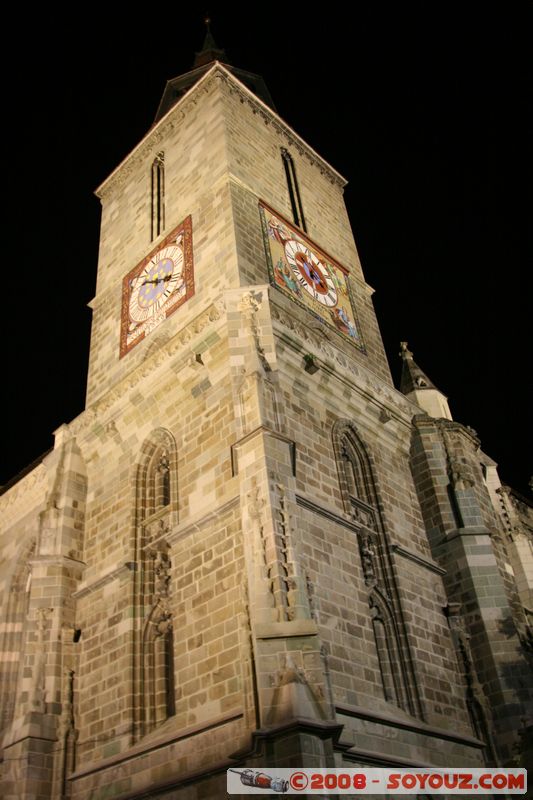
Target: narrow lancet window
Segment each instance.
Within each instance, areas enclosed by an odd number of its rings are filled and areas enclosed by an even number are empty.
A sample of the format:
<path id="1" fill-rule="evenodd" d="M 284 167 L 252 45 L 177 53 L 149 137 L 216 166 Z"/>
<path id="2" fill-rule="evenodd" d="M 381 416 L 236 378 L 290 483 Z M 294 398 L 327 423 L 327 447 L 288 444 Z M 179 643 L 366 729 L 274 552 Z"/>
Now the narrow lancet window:
<path id="1" fill-rule="evenodd" d="M 151 174 L 151 240 L 153 240 L 161 234 L 165 226 L 164 191 L 165 178 L 164 165 L 164 152 L 159 152 L 152 163 Z"/>
<path id="2" fill-rule="evenodd" d="M 294 223 L 305 232 L 307 231 L 298 183 L 293 159 L 291 155 L 285 148 L 281 148 L 281 153 L 286 177 L 293 219 Z"/>

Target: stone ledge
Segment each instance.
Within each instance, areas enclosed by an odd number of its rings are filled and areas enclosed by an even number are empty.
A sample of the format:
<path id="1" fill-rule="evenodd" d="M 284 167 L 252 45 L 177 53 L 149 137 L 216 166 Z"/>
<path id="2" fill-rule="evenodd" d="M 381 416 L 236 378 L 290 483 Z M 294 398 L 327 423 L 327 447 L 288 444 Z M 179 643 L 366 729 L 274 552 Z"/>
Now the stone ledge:
<path id="1" fill-rule="evenodd" d="M 238 473 L 238 449 L 242 446 L 259 435 L 269 436 L 282 442 L 288 445 L 290 450 L 292 474 L 296 475 L 296 442 L 283 434 L 268 427 L 268 426 L 261 425 L 252 431 L 246 434 L 240 439 L 231 445 L 230 452 L 232 471 L 232 476 L 235 477 Z"/>
<path id="2" fill-rule="evenodd" d="M 352 531 L 356 534 L 360 534 L 363 531 L 376 538 L 376 532 L 366 527 L 359 523 L 355 523 L 346 516 L 344 516 L 330 508 L 318 504 L 299 492 L 296 496 L 296 501 L 297 505 L 325 518 L 339 525 Z"/>
<path id="3" fill-rule="evenodd" d="M 394 543 L 390 546 L 393 552 L 398 555 L 414 562 L 422 567 L 440 575 L 444 575 L 448 572 L 435 562 L 408 549 L 397 543 Z"/>
<path id="4" fill-rule="evenodd" d="M 118 578 L 119 576 L 128 571 L 133 572 L 136 568 L 136 564 L 133 562 L 126 562 L 116 567 L 102 576 L 96 579 L 92 582 L 81 586 L 77 591 L 73 592 L 71 596 L 76 599 L 81 598 L 101 588 L 105 585 Z"/>
<path id="5" fill-rule="evenodd" d="M 485 747 L 485 743 L 478 739 L 467 734 L 456 733 L 448 730 L 431 726 L 424 722 L 415 720 L 402 719 L 391 714 L 390 715 L 382 712 L 372 711 L 366 708 L 339 703 L 335 707 L 337 713 L 391 727 L 399 728 L 423 735 L 450 741 L 464 745 L 481 749 Z"/>
<path id="6" fill-rule="evenodd" d="M 491 531 L 484 526 L 469 526 L 449 530 L 446 533 L 442 543 L 450 542 L 459 537 L 468 536 L 479 536 L 481 535 L 491 537 L 492 535 Z"/>
<path id="7" fill-rule="evenodd" d="M 315 735 L 321 739 L 332 739 L 334 743 L 337 743 L 342 732 L 343 725 L 333 720 L 318 721 L 304 717 L 297 717 L 275 726 L 260 728 L 252 732 L 252 740 L 251 747 L 231 753 L 229 757 L 241 762 L 250 757 L 256 756 L 261 753 L 263 743 L 292 732 L 301 732 Z"/>
<path id="8" fill-rule="evenodd" d="M 183 729 L 173 735 L 168 735 L 164 738 L 153 740 L 149 742 L 135 744 L 125 752 L 94 763 L 84 768 L 82 767 L 68 777 L 72 781 L 115 767 L 119 764 L 132 760 L 153 751 L 163 748 L 187 738 L 195 736 L 226 724 L 243 718 L 243 711 L 234 711 L 213 720 Z"/>
<path id="9" fill-rule="evenodd" d="M 31 711 L 24 716 L 13 722 L 10 728 L 6 732 L 1 746 L 6 749 L 28 739 L 54 742 L 58 741 L 57 732 L 57 725 L 58 719 L 57 715 Z"/>
<path id="10" fill-rule="evenodd" d="M 256 637 L 260 639 L 279 638 L 298 636 L 303 636 L 318 635 L 318 629 L 314 620 L 308 619 L 300 619 L 300 620 L 266 623 L 260 623 L 253 626 L 253 631 Z"/>
<path id="11" fill-rule="evenodd" d="M 397 766 L 424 769 L 434 768 L 435 765 L 422 761 L 416 761 L 409 759 L 397 757 L 389 753 L 380 753 L 373 751 L 366 750 L 340 742 L 339 742 L 335 749 L 343 751 L 343 759 L 356 762 L 360 764 L 361 761 L 365 764 L 378 767 Z"/>

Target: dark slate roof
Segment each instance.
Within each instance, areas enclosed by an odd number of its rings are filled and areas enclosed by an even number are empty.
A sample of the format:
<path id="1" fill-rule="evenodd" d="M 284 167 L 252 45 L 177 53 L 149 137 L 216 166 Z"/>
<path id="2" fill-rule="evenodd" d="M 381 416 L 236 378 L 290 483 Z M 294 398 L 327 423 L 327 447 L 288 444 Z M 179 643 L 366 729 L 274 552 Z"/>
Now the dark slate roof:
<path id="1" fill-rule="evenodd" d="M 155 117 L 154 124 L 158 122 L 179 100 L 214 64 L 219 62 L 264 102 L 275 111 L 275 107 L 263 78 L 259 75 L 234 67 L 227 58 L 224 50 L 218 47 L 210 30 L 210 19 L 205 20 L 207 29 L 202 50 L 195 54 L 193 69 L 168 81 Z"/>

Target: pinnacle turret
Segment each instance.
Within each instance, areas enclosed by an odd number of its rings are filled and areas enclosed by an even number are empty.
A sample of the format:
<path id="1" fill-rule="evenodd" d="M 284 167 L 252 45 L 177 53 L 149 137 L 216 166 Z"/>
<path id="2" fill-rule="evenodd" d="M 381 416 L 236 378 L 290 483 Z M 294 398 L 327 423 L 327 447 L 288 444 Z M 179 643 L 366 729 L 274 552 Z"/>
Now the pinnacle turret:
<path id="1" fill-rule="evenodd" d="M 409 350 L 407 342 L 400 342 L 401 348 L 400 355 L 403 361 L 400 385 L 400 391 L 410 399 L 417 403 L 430 416 L 438 418 L 442 417 L 452 419 L 451 414 L 446 396 L 440 391 L 416 363 L 414 360 L 413 353 Z"/>

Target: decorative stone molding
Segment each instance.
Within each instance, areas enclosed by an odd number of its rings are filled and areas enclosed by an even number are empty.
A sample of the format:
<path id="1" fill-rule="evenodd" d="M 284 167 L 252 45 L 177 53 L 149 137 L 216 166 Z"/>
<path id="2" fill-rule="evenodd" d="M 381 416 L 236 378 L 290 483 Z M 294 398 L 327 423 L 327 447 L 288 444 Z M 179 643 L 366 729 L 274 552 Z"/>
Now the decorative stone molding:
<path id="1" fill-rule="evenodd" d="M 292 622 L 300 619 L 309 619 L 311 615 L 308 598 L 306 580 L 300 565 L 300 559 L 297 555 L 295 547 L 293 526 L 291 517 L 289 500 L 285 486 L 278 476 L 272 475 L 272 494 L 276 499 L 276 521 L 277 541 L 282 581 L 285 585 L 285 613 L 286 619 Z"/>
<path id="2" fill-rule="evenodd" d="M 223 503 L 217 502 L 213 503 L 211 508 L 196 517 L 187 520 L 173 528 L 173 530 L 167 533 L 165 537 L 170 544 L 174 544 L 179 539 L 188 535 L 193 532 L 202 532 L 207 524 L 211 522 L 223 520 L 226 514 L 240 503 L 242 497 L 238 494 L 231 497 Z"/>
<path id="3" fill-rule="evenodd" d="M 261 426 L 248 433 L 231 445 L 231 453 L 232 475 L 237 475 L 239 471 L 238 458 L 238 454 L 239 448 L 245 444 L 252 438 L 260 434 L 264 434 L 287 444 L 290 450 L 290 454 L 292 474 L 296 475 L 296 446 L 294 441 L 283 434 L 277 431 L 264 426 Z"/>
<path id="4" fill-rule="evenodd" d="M 246 493 L 245 505 L 250 523 L 252 542 L 253 576 L 251 604 L 256 610 L 255 617 L 260 616 L 261 621 L 279 621 L 282 617 L 283 608 L 280 602 L 279 587 L 275 570 L 275 563 L 273 557 L 269 558 L 267 534 L 265 527 L 265 514 L 266 500 L 262 493 L 255 476 L 251 480 L 251 489 Z"/>

